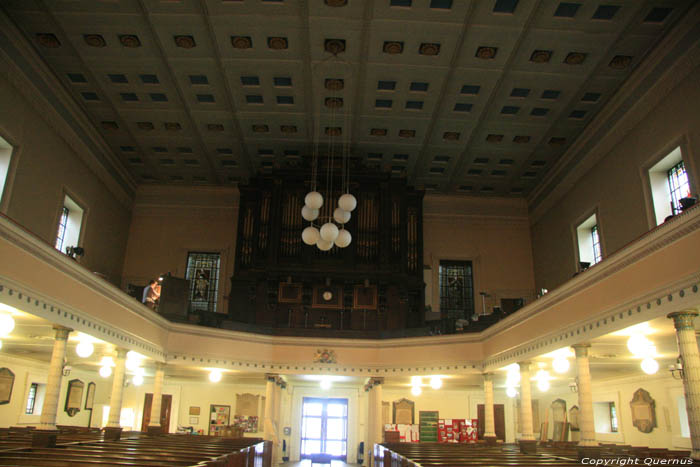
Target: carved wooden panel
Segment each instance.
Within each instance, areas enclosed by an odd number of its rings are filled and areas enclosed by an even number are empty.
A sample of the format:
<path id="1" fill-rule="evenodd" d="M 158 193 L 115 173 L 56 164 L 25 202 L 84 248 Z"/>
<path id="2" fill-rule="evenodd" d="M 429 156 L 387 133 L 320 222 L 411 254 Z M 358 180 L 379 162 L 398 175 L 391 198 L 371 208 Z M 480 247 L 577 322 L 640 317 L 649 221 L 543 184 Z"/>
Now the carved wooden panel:
<path id="1" fill-rule="evenodd" d="M 313 288 L 312 303 L 312 307 L 317 308 L 342 309 L 343 305 L 343 300 L 342 287 L 330 285 L 332 286 L 316 286 Z"/>
<path id="2" fill-rule="evenodd" d="M 354 309 L 360 309 L 377 310 L 377 287 L 375 286 L 364 287 L 363 285 L 356 285 L 354 289 L 353 306 Z"/>
<path id="3" fill-rule="evenodd" d="M 303 284 L 299 283 L 280 283 L 279 285 L 278 298 L 279 303 L 301 303 L 302 299 Z"/>
<path id="4" fill-rule="evenodd" d="M 259 405 L 260 395 L 256 395 L 249 393 L 242 394 L 236 394 L 236 415 L 249 417 L 258 415 L 258 409 Z"/>

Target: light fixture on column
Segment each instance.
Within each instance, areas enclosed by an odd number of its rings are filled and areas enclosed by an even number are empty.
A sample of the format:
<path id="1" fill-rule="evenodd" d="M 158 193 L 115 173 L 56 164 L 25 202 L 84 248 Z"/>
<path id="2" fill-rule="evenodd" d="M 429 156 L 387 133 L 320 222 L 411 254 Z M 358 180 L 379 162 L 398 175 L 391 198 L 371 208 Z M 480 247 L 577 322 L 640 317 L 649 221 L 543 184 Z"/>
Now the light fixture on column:
<path id="1" fill-rule="evenodd" d="M 422 393 L 422 388 L 419 386 L 412 386 L 411 393 L 414 396 L 420 396 Z"/>
<path id="2" fill-rule="evenodd" d="M 683 380 L 684 378 L 684 374 L 683 363 L 681 358 L 680 355 L 677 359 L 675 364 L 669 366 L 669 371 L 670 371 L 673 378 L 679 380 Z"/>
<path id="3" fill-rule="evenodd" d="M 357 207 L 357 200 L 349 191 L 349 122 L 349 111 L 344 111 L 343 116 L 338 116 L 339 110 L 343 107 L 345 101 L 342 97 L 337 96 L 320 99 L 314 129 L 314 137 L 311 168 L 311 190 L 305 197 L 305 204 L 301 212 L 303 219 L 312 223 L 301 234 L 303 242 L 308 245 L 315 245 L 322 251 L 329 251 L 335 246 L 342 248 L 349 246 L 352 240 L 351 233 L 344 228 L 351 218 L 351 212 Z M 325 178 L 325 186 L 320 191 L 317 183 L 321 141 L 321 100 L 324 100 L 330 111 L 328 118 L 329 126 L 325 128 L 327 158 Z M 324 192 L 327 203 L 331 203 L 334 193 L 334 168 L 335 158 L 339 155 L 341 159 L 341 183 L 340 190 L 343 194 L 339 197 L 337 209 L 330 204 L 324 208 Z M 348 65 L 334 54 L 329 63 L 336 73 L 340 65 Z M 340 149 L 340 154 L 335 153 Z M 340 148 L 336 147 L 340 142 Z"/>
<path id="4" fill-rule="evenodd" d="M 218 369 L 213 369 L 209 374 L 209 378 L 210 382 L 215 383 L 217 383 L 221 381 L 222 377 L 222 371 Z"/>
<path id="5" fill-rule="evenodd" d="M 111 376 L 112 372 L 112 370 L 110 366 L 102 366 L 99 371 L 100 376 L 104 378 Z"/>
<path id="6" fill-rule="evenodd" d="M 517 393 L 517 391 L 515 387 L 510 386 L 506 388 L 506 394 L 509 398 L 513 398 L 516 397 Z"/>
<path id="7" fill-rule="evenodd" d="M 125 365 L 127 370 L 131 371 L 135 371 L 140 366 L 142 361 L 145 357 L 137 352 L 133 351 L 127 352 L 126 361 Z"/>

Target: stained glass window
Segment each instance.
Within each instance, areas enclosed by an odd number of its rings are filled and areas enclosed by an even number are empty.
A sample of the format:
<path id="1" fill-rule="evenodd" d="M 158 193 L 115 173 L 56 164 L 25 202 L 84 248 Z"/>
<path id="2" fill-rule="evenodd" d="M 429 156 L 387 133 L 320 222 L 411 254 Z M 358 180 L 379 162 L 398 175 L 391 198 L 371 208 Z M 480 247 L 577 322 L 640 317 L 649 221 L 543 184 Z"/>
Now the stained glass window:
<path id="1" fill-rule="evenodd" d="M 598 263 L 602 259 L 602 255 L 600 243 L 600 239 L 598 231 L 598 227 L 596 223 L 591 229 L 591 236 L 593 251 L 593 260 L 594 258 L 593 264 Z"/>
<path id="2" fill-rule="evenodd" d="M 186 277 L 190 282 L 190 303 L 192 311 L 199 310 L 210 311 L 215 312 L 217 307 L 218 287 L 218 283 L 220 267 L 220 253 L 190 252 L 188 255 Z"/>
<path id="3" fill-rule="evenodd" d="M 686 197 L 690 196 L 690 189 L 688 175 L 685 169 L 682 159 L 680 162 L 667 171 L 672 208 L 672 213 L 675 215 L 680 213 L 681 211 L 680 199 Z"/>
<path id="4" fill-rule="evenodd" d="M 441 261 L 439 267 L 440 310 L 444 317 L 458 319 L 466 319 L 472 316 L 474 312 L 473 281 L 472 263 L 469 261 Z"/>

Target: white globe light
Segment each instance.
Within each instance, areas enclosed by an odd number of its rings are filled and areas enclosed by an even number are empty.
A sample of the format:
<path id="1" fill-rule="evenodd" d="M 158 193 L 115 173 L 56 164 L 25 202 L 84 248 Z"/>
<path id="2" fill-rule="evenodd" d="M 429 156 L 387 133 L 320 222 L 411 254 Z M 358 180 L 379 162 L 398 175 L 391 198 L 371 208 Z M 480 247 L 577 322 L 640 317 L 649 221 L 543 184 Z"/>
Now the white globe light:
<path id="1" fill-rule="evenodd" d="M 143 384 L 144 380 L 144 379 L 143 375 L 139 374 L 137 374 L 132 377 L 132 381 L 135 386 L 140 386 Z"/>
<path id="2" fill-rule="evenodd" d="M 430 384 L 431 388 L 437 390 L 441 388 L 442 386 L 442 379 L 438 376 L 432 376 L 431 379 Z"/>
<path id="3" fill-rule="evenodd" d="M 321 251 L 327 251 L 331 249 L 334 244 L 331 240 L 331 242 L 321 239 L 319 239 L 316 245 Z"/>
<path id="4" fill-rule="evenodd" d="M 110 366 L 104 366 L 100 368 L 99 373 L 101 377 L 105 378 L 109 377 L 112 373 L 112 370 Z"/>
<path id="5" fill-rule="evenodd" d="M 0 314 L 0 336 L 6 336 L 11 333 L 15 326 L 15 322 L 12 316 L 5 314 Z"/>
<path id="6" fill-rule="evenodd" d="M 342 195 L 339 199 L 338 203 L 339 207 L 345 211 L 351 212 L 356 208 L 357 204 L 357 199 L 351 194 L 347 193 Z"/>
<path id="7" fill-rule="evenodd" d="M 305 205 L 302 209 L 301 213 L 303 218 L 308 221 L 312 221 L 318 218 L 319 213 L 319 209 L 313 209 Z"/>
<path id="8" fill-rule="evenodd" d="M 652 342 L 643 335 L 636 334 L 629 337 L 627 342 L 627 346 L 630 352 L 634 355 L 640 357 L 650 357 L 654 355 L 656 349 Z"/>
<path id="9" fill-rule="evenodd" d="M 338 236 L 334 242 L 338 247 L 343 248 L 347 247 L 351 242 L 352 241 L 352 237 L 349 231 L 345 230 L 346 229 L 341 229 L 339 232 Z"/>
<path id="10" fill-rule="evenodd" d="M 332 385 L 330 380 L 325 378 L 320 381 L 320 388 L 324 390 L 328 390 L 330 389 Z"/>
<path id="11" fill-rule="evenodd" d="M 302 239 L 305 244 L 310 245 L 314 245 L 319 241 L 320 235 L 318 229 L 312 226 L 310 226 L 305 228 L 302 232 Z"/>
<path id="12" fill-rule="evenodd" d="M 348 223 L 351 217 L 351 213 L 340 208 L 336 208 L 334 211 L 333 216 L 335 221 L 340 224 L 344 224 Z"/>
<path id="13" fill-rule="evenodd" d="M 333 222 L 328 222 L 321 227 L 320 232 L 320 237 L 324 240 L 330 242 L 334 242 L 338 236 L 339 230 L 337 226 Z"/>
<path id="14" fill-rule="evenodd" d="M 422 388 L 419 386 L 413 386 L 411 390 L 411 394 L 415 396 L 417 396 L 421 395 L 422 391 Z"/>
<path id="15" fill-rule="evenodd" d="M 136 370 L 140 365 L 140 360 L 134 359 L 127 359 L 125 365 L 127 370 L 132 371 Z"/>
<path id="16" fill-rule="evenodd" d="M 209 375 L 209 380 L 213 383 L 218 383 L 222 378 L 222 372 L 219 370 L 212 370 Z"/>
<path id="17" fill-rule="evenodd" d="M 90 342 L 84 341 L 79 343 L 76 347 L 76 352 L 78 356 L 82 358 L 86 358 L 92 355 L 94 350 L 94 345 Z"/>
<path id="18" fill-rule="evenodd" d="M 517 394 L 517 392 L 515 388 L 513 387 L 507 387 L 506 390 L 506 395 L 510 398 L 514 398 Z"/>
<path id="19" fill-rule="evenodd" d="M 318 192 L 314 191 L 307 194 L 305 198 L 305 205 L 312 209 L 320 209 L 323 204 L 323 196 Z"/>
<path id="20" fill-rule="evenodd" d="M 650 375 L 657 373 L 659 366 L 658 362 L 652 358 L 646 358 L 642 360 L 641 365 L 642 370 L 647 374 Z"/>
<path id="21" fill-rule="evenodd" d="M 550 383 L 547 379 L 542 379 L 537 382 L 537 386 L 538 388 L 541 392 L 545 392 L 549 390 L 550 388 Z"/>
<path id="22" fill-rule="evenodd" d="M 568 359 L 564 358 L 555 358 L 552 362 L 552 366 L 555 372 L 560 374 L 565 373 L 569 370 L 570 366 L 570 363 Z"/>

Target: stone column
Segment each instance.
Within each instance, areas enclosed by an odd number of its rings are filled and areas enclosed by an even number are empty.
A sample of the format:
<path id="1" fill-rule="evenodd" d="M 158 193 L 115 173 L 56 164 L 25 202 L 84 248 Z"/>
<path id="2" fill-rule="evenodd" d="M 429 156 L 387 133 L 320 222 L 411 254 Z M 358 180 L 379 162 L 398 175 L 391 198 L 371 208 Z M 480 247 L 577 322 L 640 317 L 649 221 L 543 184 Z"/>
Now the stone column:
<path id="1" fill-rule="evenodd" d="M 273 461 L 276 465 L 282 463 L 282 444 L 280 435 L 281 427 L 281 404 L 283 385 L 284 384 L 282 380 L 278 378 L 275 385 L 274 418 L 274 438 L 276 445 L 274 451 Z"/>
<path id="2" fill-rule="evenodd" d="M 163 432 L 160 421 L 162 406 L 162 390 L 164 375 L 165 364 L 160 362 L 156 362 L 156 367 L 154 385 L 151 409 L 149 424 L 147 429 L 149 434 L 159 434 Z"/>
<path id="3" fill-rule="evenodd" d="M 520 409 L 521 437 L 519 441 L 521 452 L 526 453 L 532 453 L 536 452 L 536 447 L 537 443 L 534 437 L 533 430 L 532 405 L 531 400 L 530 361 L 518 362 L 520 369 Z"/>
<path id="4" fill-rule="evenodd" d="M 578 446 L 582 448 L 599 446 L 595 439 L 595 431 L 591 380 L 588 353 L 591 344 L 584 343 L 572 345 L 575 352 L 576 358 L 578 392 L 580 436 L 580 440 Z M 596 454 L 590 449 L 579 449 L 580 453 L 584 457 L 590 457 L 589 454 Z"/>
<path id="5" fill-rule="evenodd" d="M 67 338 L 72 329 L 67 328 L 60 326 L 54 325 L 55 337 L 47 378 L 47 385 L 40 420 L 40 424 L 37 431 L 42 430 L 33 435 L 32 444 L 37 447 L 51 447 L 55 446 L 56 438 L 56 421 L 64 361 L 66 352 Z"/>
<path id="6" fill-rule="evenodd" d="M 264 439 L 268 441 L 273 441 L 274 437 L 274 423 L 273 425 L 274 410 L 275 376 L 273 375 L 267 375 L 265 402 Z"/>
<path id="7" fill-rule="evenodd" d="M 105 439 L 120 439 L 121 430 L 120 421 L 123 394 L 123 390 L 125 378 L 125 369 L 127 349 L 118 348 L 116 362 L 113 374 L 113 382 L 110 400 L 110 406 L 108 422 L 105 428 Z"/>
<path id="8" fill-rule="evenodd" d="M 374 462 L 374 451 L 373 447 L 375 436 L 376 417 L 374 415 L 374 410 L 376 397 L 376 393 L 373 389 L 372 380 L 365 386 L 365 390 L 367 393 L 367 441 L 365 445 L 365 458 L 367 461 L 367 465 L 372 466 Z"/>
<path id="9" fill-rule="evenodd" d="M 375 402 L 374 409 L 376 429 L 375 434 L 375 438 L 374 443 L 379 444 L 384 441 L 384 433 L 382 399 L 382 386 L 383 380 L 375 379 L 374 387 L 375 395 Z"/>
<path id="10" fill-rule="evenodd" d="M 695 459 L 700 459 L 700 358 L 693 321 L 698 316 L 698 312 L 694 310 L 686 310 L 678 312 L 670 313 L 667 317 L 674 320 L 680 356 L 683 367 L 683 381 L 687 413 L 691 439 L 692 450 L 691 457 Z"/>
<path id="11" fill-rule="evenodd" d="M 490 445 L 496 444 L 496 440 L 494 414 L 494 402 L 492 373 L 483 373 L 484 381 L 484 440 Z"/>

